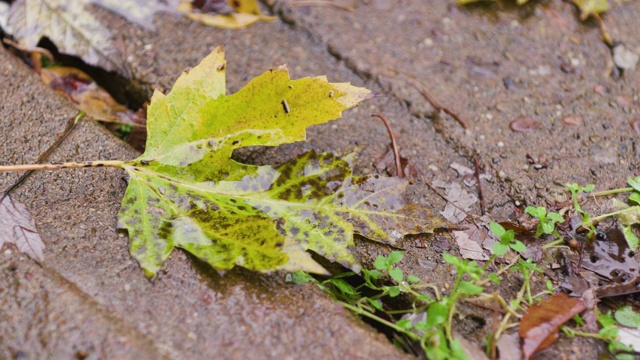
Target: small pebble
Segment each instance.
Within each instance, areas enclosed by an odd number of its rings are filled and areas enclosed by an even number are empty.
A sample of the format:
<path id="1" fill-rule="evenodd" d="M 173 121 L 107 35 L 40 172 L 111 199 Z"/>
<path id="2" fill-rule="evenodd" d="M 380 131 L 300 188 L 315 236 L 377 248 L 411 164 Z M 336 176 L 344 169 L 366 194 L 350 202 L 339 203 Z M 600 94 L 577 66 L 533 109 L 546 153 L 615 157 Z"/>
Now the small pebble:
<path id="1" fill-rule="evenodd" d="M 536 129 L 540 126 L 540 123 L 531 117 L 529 116 L 523 116 L 513 120 L 510 124 L 510 129 L 515 132 L 528 132 L 532 131 Z"/>
<path id="2" fill-rule="evenodd" d="M 569 115 L 565 117 L 562 120 L 564 124 L 572 126 L 578 126 L 582 125 L 583 122 L 582 117 L 575 115 Z"/>
<path id="3" fill-rule="evenodd" d="M 500 148 L 504 147 L 506 145 L 501 141 L 497 143 L 497 146 Z"/>
<path id="4" fill-rule="evenodd" d="M 593 89 L 594 92 L 600 95 L 604 95 L 606 94 L 606 90 L 604 86 L 597 84 L 599 85 L 595 85 Z"/>
<path id="5" fill-rule="evenodd" d="M 640 59 L 640 55 L 628 49 L 622 44 L 620 44 L 614 48 L 613 53 L 613 58 L 616 66 L 624 70 L 633 71 Z"/>

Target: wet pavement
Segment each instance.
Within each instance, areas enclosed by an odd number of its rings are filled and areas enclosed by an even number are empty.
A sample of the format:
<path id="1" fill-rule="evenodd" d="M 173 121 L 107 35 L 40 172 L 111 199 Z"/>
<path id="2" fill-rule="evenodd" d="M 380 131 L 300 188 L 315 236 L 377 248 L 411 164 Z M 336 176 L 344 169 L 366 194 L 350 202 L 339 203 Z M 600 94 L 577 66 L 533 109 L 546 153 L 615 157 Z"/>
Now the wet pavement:
<path id="1" fill-rule="evenodd" d="M 194 66 L 217 45 L 226 45 L 228 94 L 236 91 L 253 77 L 286 63 L 293 78 L 326 74 L 330 81 L 365 86 L 383 95 L 346 112 L 343 120 L 311 128 L 306 142 L 255 153 L 244 152 L 238 156 L 253 163 L 278 163 L 308 150 L 347 152 L 362 148 L 358 172 L 375 173 L 374 163 L 386 153 L 389 141 L 385 127 L 370 114 L 380 112 L 390 120 L 401 151 L 425 181 L 457 183 L 469 193 L 477 193 L 476 186 L 468 187 L 453 164 L 474 168 L 476 158 L 488 175 L 483 187 L 486 210 L 498 221 L 529 205 L 544 205 L 547 200 L 565 200 L 564 182 L 593 183 L 600 189 L 624 186 L 626 178 L 639 170 L 638 136 L 629 123 L 640 118 L 640 68 L 615 78 L 608 75 L 612 58 L 595 21 L 580 22 L 573 6 L 558 0 L 518 7 L 507 5 L 456 7 L 450 1 L 355 0 L 338 2 L 354 8 L 354 13 L 326 6 L 294 6 L 294 1 L 271 1 L 268 8 L 280 19 L 234 31 L 215 29 L 172 15 L 157 16 L 155 34 L 97 7 L 94 14 L 124 42 L 124 56 L 140 88 L 168 90 L 182 70 Z M 0 358 L 227 358 L 250 359 L 277 358 L 407 358 L 384 337 L 336 305 L 316 287 L 284 284 L 284 274 L 259 275 L 238 268 L 222 276 L 182 251 L 174 251 L 155 280 L 149 281 L 128 253 L 127 238 L 116 232 L 116 217 L 125 187 L 124 173 L 114 168 L 35 173 L 14 195 L 30 208 L 46 246 L 42 267 L 9 249 L 0 254 L 0 314 L 4 320 L 0 324 Z M 3 164 L 32 162 L 52 143 L 76 110 L 8 52 L 0 48 L 0 121 L 4 129 L 0 158 Z M 136 152 L 99 126 L 86 121 L 52 156 L 51 161 L 135 158 Z M 612 38 L 640 55 L 640 39 L 637 35 L 640 1 L 614 5 L 604 18 Z M 442 248 L 420 248 L 408 239 L 403 246 L 408 252 L 403 265 L 432 284 L 451 281 L 451 271 L 437 261 Z M 443 210 L 445 201 L 419 181 L 410 189 L 411 200 Z M 419 91 L 421 86 L 468 123 L 467 130 L 447 114 L 437 114 Z M 595 351 L 593 344 L 575 340 L 562 342 L 560 353 L 569 357 Z M 357 246 L 365 262 L 391 250 L 362 240 Z M 18 174 L 0 174 L 2 189 L 16 179 Z M 447 239 L 427 239 L 440 246 Z M 481 214 L 478 202 L 470 212 Z M 427 261 L 436 269 L 424 268 Z"/>

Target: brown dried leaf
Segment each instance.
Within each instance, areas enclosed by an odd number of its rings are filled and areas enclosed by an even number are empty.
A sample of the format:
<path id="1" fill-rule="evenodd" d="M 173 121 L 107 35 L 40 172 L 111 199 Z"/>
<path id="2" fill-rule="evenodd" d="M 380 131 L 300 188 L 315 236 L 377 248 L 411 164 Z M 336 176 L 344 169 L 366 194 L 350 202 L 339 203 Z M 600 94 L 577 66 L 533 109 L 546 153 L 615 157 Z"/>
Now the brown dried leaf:
<path id="1" fill-rule="evenodd" d="M 586 309 L 584 301 L 578 298 L 574 298 L 570 297 L 564 293 L 557 293 L 549 298 L 531 306 L 524 315 L 519 326 L 519 331 L 520 335 L 523 340 L 522 349 L 524 355 L 524 359 L 530 359 L 535 353 L 548 347 L 557 339 L 559 327 L 569 320 L 575 315 Z"/>
<path id="2" fill-rule="evenodd" d="M 463 258 L 467 259 L 476 260 L 480 260 L 484 261 L 489 259 L 489 255 L 485 254 L 480 244 L 471 238 L 469 230 L 465 231 L 453 231 L 451 232 L 459 248 L 460 253 Z M 473 229 L 475 230 L 475 226 Z"/>
<path id="3" fill-rule="evenodd" d="M 96 120 L 113 123 L 126 124 L 139 127 L 144 127 L 145 119 L 140 117 L 140 115 L 135 113 L 113 99 L 109 93 L 98 85 L 91 77 L 77 68 L 67 67 L 50 67 L 41 69 L 41 77 L 43 81 L 55 90 L 61 93 L 71 100 L 77 108 Z"/>
<path id="4" fill-rule="evenodd" d="M 26 254 L 31 258 L 39 262 L 44 261 L 43 249 L 45 247 L 36 228 L 34 220 L 25 205 L 11 198 L 11 195 L 6 195 L 0 203 L 0 250 L 6 242 L 6 244 L 13 244 L 17 247 L 19 251 Z"/>

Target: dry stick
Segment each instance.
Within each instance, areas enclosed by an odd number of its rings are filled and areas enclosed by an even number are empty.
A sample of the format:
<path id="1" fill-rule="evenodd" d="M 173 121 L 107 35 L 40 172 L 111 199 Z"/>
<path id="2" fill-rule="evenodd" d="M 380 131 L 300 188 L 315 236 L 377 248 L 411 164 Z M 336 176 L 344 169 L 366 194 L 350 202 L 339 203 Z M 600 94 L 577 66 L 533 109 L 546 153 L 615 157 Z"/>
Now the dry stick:
<path id="1" fill-rule="evenodd" d="M 478 158 L 476 155 L 474 158 L 475 170 L 475 174 L 474 174 L 476 178 L 478 186 L 478 196 L 480 204 L 481 213 L 484 217 L 485 213 L 485 206 L 480 176 L 479 171 L 479 163 Z"/>
<path id="2" fill-rule="evenodd" d="M 390 125 L 386 118 L 380 113 L 375 113 L 377 114 L 372 114 L 372 117 L 377 117 L 381 119 L 384 123 L 388 131 L 392 144 L 396 166 L 397 174 L 398 178 L 404 178 L 404 176 L 401 165 L 401 161 L 398 149 L 394 135 Z"/>
<path id="3" fill-rule="evenodd" d="M 438 112 L 442 111 L 454 118 L 464 129 L 468 129 L 468 125 L 454 112 L 440 103 L 435 98 L 427 89 L 418 82 L 412 78 L 408 78 L 408 79 L 420 93 Z"/>
<path id="4" fill-rule="evenodd" d="M 78 123 L 85 115 L 83 112 L 79 112 L 74 118 L 70 118 L 64 131 L 56 141 L 36 159 L 36 164 L 40 163 L 48 158 L 51 154 L 71 133 L 76 127 Z M 35 169 L 27 169 L 28 171 L 24 174 L 15 182 L 8 188 L 4 192 L 0 201 L 1 203 L 7 195 L 12 191 L 20 185 L 32 174 Z"/>

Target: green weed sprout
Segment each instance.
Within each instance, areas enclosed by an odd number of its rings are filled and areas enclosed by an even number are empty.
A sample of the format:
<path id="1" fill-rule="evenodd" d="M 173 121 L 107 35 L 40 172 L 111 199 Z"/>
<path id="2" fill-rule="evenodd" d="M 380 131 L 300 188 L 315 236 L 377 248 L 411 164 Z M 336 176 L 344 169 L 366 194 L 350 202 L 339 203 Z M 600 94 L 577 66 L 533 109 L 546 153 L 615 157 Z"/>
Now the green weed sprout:
<path id="1" fill-rule="evenodd" d="M 560 214 L 553 212 L 547 212 L 546 207 L 536 207 L 528 206 L 525 210 L 526 213 L 538 219 L 539 223 L 537 227 L 535 237 L 538 238 L 543 234 L 548 234 L 546 235 L 554 234 L 558 239 L 561 238 L 555 227 L 556 223 L 563 222 L 564 218 Z"/>

